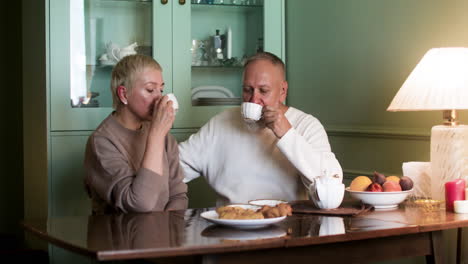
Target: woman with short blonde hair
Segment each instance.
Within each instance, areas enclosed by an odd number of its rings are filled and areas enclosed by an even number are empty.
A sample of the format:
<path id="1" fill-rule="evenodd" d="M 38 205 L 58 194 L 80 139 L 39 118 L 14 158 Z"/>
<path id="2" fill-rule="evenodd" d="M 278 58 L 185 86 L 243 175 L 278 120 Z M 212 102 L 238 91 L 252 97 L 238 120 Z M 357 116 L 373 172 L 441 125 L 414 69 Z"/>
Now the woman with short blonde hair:
<path id="1" fill-rule="evenodd" d="M 168 133 L 174 121 L 175 115 L 172 103 L 167 97 L 162 95 L 164 87 L 161 67 L 153 58 L 142 55 L 131 55 L 125 57 L 117 63 L 112 72 L 111 87 L 114 111 L 104 120 L 88 139 L 85 156 L 85 186 L 92 200 L 94 214 L 142 212 L 169 210 L 178 210 L 187 208 L 188 199 L 186 193 L 188 188 L 183 182 L 183 174 L 180 168 L 177 141 Z"/>

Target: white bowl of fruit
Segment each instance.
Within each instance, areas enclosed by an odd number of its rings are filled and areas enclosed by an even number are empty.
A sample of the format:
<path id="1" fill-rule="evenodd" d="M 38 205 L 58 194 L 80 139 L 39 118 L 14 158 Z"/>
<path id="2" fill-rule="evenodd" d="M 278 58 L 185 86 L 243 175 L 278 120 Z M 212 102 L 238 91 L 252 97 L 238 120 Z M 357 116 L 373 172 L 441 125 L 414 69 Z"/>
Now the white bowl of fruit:
<path id="1" fill-rule="evenodd" d="M 353 179 L 350 185 L 345 190 L 354 198 L 363 202 L 361 203 L 372 205 L 377 210 L 397 208 L 400 203 L 403 202 L 412 191 L 413 185 L 413 181 L 407 176 L 400 177 L 396 176 L 390 176 L 386 177 L 382 174 L 374 171 L 374 176 L 372 180 L 366 176 L 359 176 Z"/>

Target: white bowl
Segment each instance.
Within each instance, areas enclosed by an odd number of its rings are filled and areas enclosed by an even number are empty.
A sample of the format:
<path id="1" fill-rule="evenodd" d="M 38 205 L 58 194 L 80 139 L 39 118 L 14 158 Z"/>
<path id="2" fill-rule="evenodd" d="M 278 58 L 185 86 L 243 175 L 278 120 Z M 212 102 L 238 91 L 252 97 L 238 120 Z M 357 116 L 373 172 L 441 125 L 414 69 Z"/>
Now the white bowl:
<path id="1" fill-rule="evenodd" d="M 376 210 L 383 209 L 390 209 L 397 208 L 399 203 L 403 202 L 412 191 L 412 188 L 411 190 L 395 192 L 379 192 L 357 191 L 351 191 L 347 186 L 346 190 L 352 197 L 358 200 L 362 201 L 362 203 L 372 205 Z"/>

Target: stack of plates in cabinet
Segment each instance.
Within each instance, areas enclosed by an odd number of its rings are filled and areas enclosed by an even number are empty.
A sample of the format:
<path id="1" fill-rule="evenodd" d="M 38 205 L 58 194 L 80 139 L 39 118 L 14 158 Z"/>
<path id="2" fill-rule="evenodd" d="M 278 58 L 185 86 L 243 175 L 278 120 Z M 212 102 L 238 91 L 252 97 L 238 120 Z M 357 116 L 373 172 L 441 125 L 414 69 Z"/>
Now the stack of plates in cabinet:
<path id="1" fill-rule="evenodd" d="M 239 105 L 241 102 L 241 98 L 235 96 L 230 90 L 225 87 L 221 86 L 199 86 L 192 89 L 192 94 L 191 98 L 192 98 L 193 105 Z"/>

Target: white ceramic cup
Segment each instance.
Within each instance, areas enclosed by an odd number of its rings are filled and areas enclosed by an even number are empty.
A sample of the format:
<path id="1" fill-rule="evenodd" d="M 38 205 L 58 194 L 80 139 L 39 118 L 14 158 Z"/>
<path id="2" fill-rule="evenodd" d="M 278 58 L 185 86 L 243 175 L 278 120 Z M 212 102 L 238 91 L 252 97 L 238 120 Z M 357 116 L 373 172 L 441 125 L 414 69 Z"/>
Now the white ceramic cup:
<path id="1" fill-rule="evenodd" d="M 178 108 L 179 110 L 179 105 L 177 99 L 173 93 L 169 93 L 168 95 L 167 93 L 168 100 L 172 101 L 173 103 L 173 107 L 175 112 L 177 112 Z"/>
<path id="2" fill-rule="evenodd" d="M 262 114 L 262 106 L 258 104 L 248 102 L 244 102 L 241 107 L 243 119 L 247 122 L 252 122 L 250 123 L 256 122 L 261 118 Z"/>

